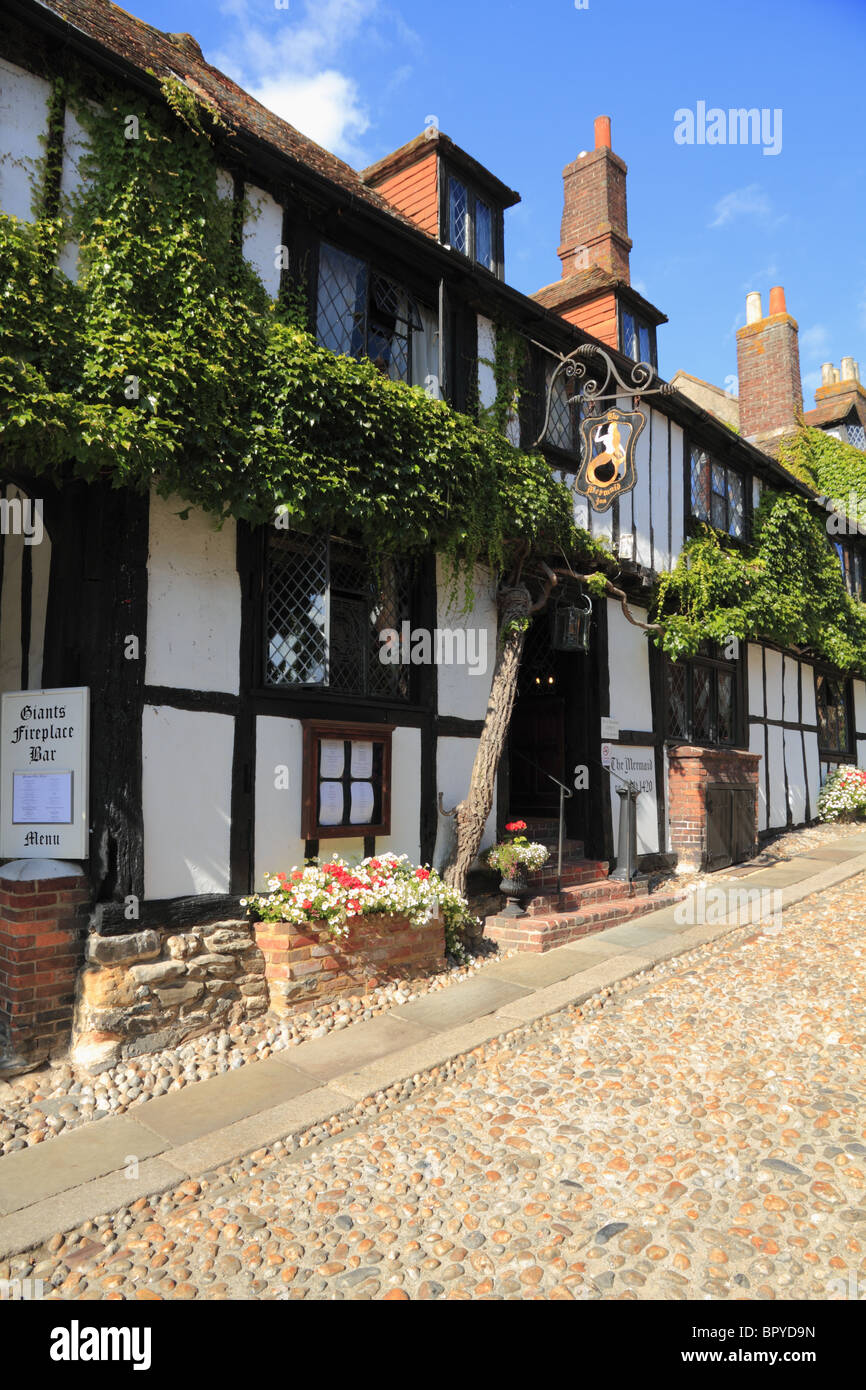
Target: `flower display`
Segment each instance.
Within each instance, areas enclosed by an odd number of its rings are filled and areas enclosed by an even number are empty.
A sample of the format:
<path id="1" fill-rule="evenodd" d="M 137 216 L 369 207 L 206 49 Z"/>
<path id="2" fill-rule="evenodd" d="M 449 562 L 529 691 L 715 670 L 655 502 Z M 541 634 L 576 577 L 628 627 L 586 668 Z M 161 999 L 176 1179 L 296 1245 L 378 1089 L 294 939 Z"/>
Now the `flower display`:
<path id="1" fill-rule="evenodd" d="M 515 866 L 519 864 L 530 870 L 538 869 L 549 859 L 549 850 L 542 843 L 529 841 L 523 833 L 527 828 L 527 823 L 521 819 L 506 824 L 505 829 L 511 838 L 494 846 L 485 856 L 488 866 L 498 870 L 505 878 L 509 877 Z"/>
<path id="2" fill-rule="evenodd" d="M 843 765 L 835 768 L 828 776 L 819 793 L 817 806 L 818 816 L 823 821 L 831 821 L 844 817 L 858 817 L 866 815 L 866 771 L 850 765 Z"/>
<path id="3" fill-rule="evenodd" d="M 289 922 L 296 925 L 323 922 L 334 936 L 348 936 L 352 919 L 367 915 L 405 916 L 413 926 L 422 926 L 433 916 L 438 904 L 448 919 L 468 917 L 468 906 L 462 895 L 447 886 L 435 870 L 412 864 L 407 855 L 384 854 L 364 859 L 354 867 L 339 858 L 265 876 L 268 892 L 241 899 L 241 905 L 254 911 L 262 920 Z"/>

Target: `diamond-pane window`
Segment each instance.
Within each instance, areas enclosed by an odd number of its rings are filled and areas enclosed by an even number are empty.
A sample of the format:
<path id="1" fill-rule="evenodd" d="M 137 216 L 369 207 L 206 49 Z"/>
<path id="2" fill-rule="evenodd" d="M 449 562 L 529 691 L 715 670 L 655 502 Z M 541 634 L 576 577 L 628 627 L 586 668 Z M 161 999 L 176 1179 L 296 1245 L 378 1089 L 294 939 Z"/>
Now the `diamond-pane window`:
<path id="1" fill-rule="evenodd" d="M 409 666 L 380 662 L 384 629 L 401 630 L 401 624 L 411 618 L 411 577 L 407 565 L 395 559 L 381 559 L 378 580 L 362 549 L 342 540 L 276 531 L 269 532 L 268 547 L 266 684 L 274 686 L 319 686 L 341 694 L 409 698 Z"/>
<path id="2" fill-rule="evenodd" d="M 844 754 L 850 750 L 850 744 L 847 691 L 843 682 L 819 672 L 816 676 L 816 696 L 818 723 L 818 740 L 820 749 Z"/>
<path id="3" fill-rule="evenodd" d="M 709 461 L 705 452 L 697 448 L 693 447 L 691 451 L 691 508 L 693 516 L 701 520 L 709 520 L 710 493 L 709 482 Z"/>
<path id="4" fill-rule="evenodd" d="M 696 666 L 692 670 L 693 687 L 692 736 L 698 742 L 711 741 L 711 696 L 712 684 L 710 671 L 706 667 Z"/>
<path id="5" fill-rule="evenodd" d="M 686 667 L 669 663 L 667 667 L 668 733 L 671 738 L 687 739 L 688 735 L 687 699 L 686 690 L 688 672 Z"/>
<path id="6" fill-rule="evenodd" d="M 745 480 L 739 473 L 714 459 L 698 446 L 692 446 L 690 456 L 691 513 L 696 519 L 709 522 L 717 529 L 739 539 L 745 539 L 746 522 Z"/>
<path id="7" fill-rule="evenodd" d="M 546 388 L 549 394 L 549 413 L 546 439 L 553 446 L 566 452 L 576 453 L 578 434 L 577 405 L 569 403 L 571 399 L 564 371 L 557 371 L 557 365 L 552 363 L 547 370 L 547 379 Z M 551 380 L 553 385 L 551 392 Z"/>
<path id="8" fill-rule="evenodd" d="M 459 181 L 453 178 L 449 181 L 449 242 L 452 247 L 463 254 L 469 254 L 469 229 L 467 188 Z"/>
<path id="9" fill-rule="evenodd" d="M 338 354 L 359 357 L 367 356 L 393 380 L 410 381 L 411 363 L 411 334 L 421 329 L 421 321 L 416 305 L 404 288 L 388 277 L 370 270 L 366 263 L 323 242 L 320 250 L 317 327 L 319 343 Z"/>
<path id="10" fill-rule="evenodd" d="M 636 347 L 638 340 L 636 333 L 635 322 L 633 315 L 624 311 L 622 315 L 622 328 L 623 336 L 622 351 L 627 357 L 636 358 Z"/>
<path id="11" fill-rule="evenodd" d="M 733 675 L 728 672 L 719 672 L 717 677 L 718 685 L 717 738 L 719 743 L 728 744 L 734 742 L 733 717 Z"/>
<path id="12" fill-rule="evenodd" d="M 861 423 L 847 426 L 848 443 L 861 450 L 866 450 L 866 431 Z"/>

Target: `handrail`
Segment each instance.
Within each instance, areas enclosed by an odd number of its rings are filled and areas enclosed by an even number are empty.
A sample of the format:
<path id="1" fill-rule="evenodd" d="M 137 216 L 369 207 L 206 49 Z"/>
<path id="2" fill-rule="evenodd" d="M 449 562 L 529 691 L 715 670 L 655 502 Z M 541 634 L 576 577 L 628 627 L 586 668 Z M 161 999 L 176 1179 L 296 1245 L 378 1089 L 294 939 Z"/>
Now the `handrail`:
<path id="1" fill-rule="evenodd" d="M 572 790 L 565 784 L 544 769 L 531 758 L 516 749 L 512 749 L 511 751 L 528 763 L 543 775 L 553 782 L 562 789 L 565 795 L 570 798 L 573 794 Z"/>

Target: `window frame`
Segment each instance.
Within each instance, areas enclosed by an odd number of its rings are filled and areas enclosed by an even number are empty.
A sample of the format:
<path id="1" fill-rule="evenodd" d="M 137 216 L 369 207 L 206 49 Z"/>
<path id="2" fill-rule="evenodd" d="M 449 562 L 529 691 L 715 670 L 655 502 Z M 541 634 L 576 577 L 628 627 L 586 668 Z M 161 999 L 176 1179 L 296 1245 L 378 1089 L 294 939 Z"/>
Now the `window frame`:
<path id="1" fill-rule="evenodd" d="M 503 240 L 503 209 L 493 196 L 454 165 L 444 164 L 442 171 L 442 196 L 440 208 L 440 225 L 442 229 L 442 242 L 458 254 L 463 255 L 474 264 L 487 271 L 499 279 L 503 279 L 504 269 Z M 452 239 L 451 214 L 451 181 L 459 183 L 465 189 L 467 204 L 467 251 L 459 251 Z M 487 266 L 477 258 L 476 235 L 477 206 L 479 202 L 489 208 L 491 223 L 491 265 Z"/>
<path id="2" fill-rule="evenodd" d="M 736 545 L 746 545 L 751 538 L 753 525 L 753 509 L 752 504 L 753 476 L 736 465 L 723 460 L 709 448 L 698 441 L 685 438 L 685 503 L 687 532 L 693 532 L 698 524 L 708 525 L 719 535 Z M 696 452 L 704 454 L 709 470 L 709 507 L 707 516 L 701 516 L 696 512 L 693 488 L 693 457 Z M 725 500 L 727 525 L 724 529 L 716 525 L 712 519 L 713 496 L 720 496 L 713 491 L 713 466 L 724 470 L 726 483 Z M 730 482 L 731 475 L 741 482 L 743 503 L 742 514 L 742 533 L 738 535 L 729 530 L 731 513 Z"/>
<path id="3" fill-rule="evenodd" d="M 552 457 L 560 471 L 578 473 L 581 461 L 581 444 L 580 425 L 582 417 L 581 405 L 567 407 L 571 421 L 573 444 L 570 450 L 553 441 L 547 433 L 541 443 L 542 450 Z M 550 379 L 558 364 L 546 353 L 538 353 L 537 378 L 539 382 L 539 396 L 541 404 L 535 435 L 539 432 L 543 425 Z M 568 380 L 563 371 L 560 375 L 560 383 Z M 578 394 L 576 383 L 573 395 Z"/>
<path id="4" fill-rule="evenodd" d="M 815 700 L 818 750 L 819 760 L 852 761 L 856 761 L 854 719 L 853 684 L 851 678 L 842 676 L 830 669 L 815 666 L 814 670 L 815 674 Z M 829 746 L 822 742 L 822 729 L 820 682 L 833 682 L 841 688 L 841 696 L 844 707 L 846 730 L 846 747 L 842 748 Z"/>
<path id="5" fill-rule="evenodd" d="M 336 688 L 326 681 L 273 681 L 268 678 L 269 655 L 271 640 L 270 606 L 271 598 L 271 559 L 274 537 L 291 535 L 324 542 L 327 548 L 325 563 L 327 578 L 325 598 L 325 612 L 330 616 L 332 583 L 330 561 L 332 544 L 356 548 L 365 566 L 369 568 L 369 558 L 358 543 L 348 538 L 330 534 L 317 538 L 298 528 L 279 532 L 273 527 L 263 527 L 261 546 L 261 596 L 259 601 L 255 658 L 255 685 L 258 692 L 268 697 L 310 702 L 322 700 L 326 705 L 347 701 L 373 707 L 395 707 L 407 712 L 418 705 L 419 669 L 410 663 L 402 664 L 389 668 L 405 675 L 405 691 L 396 688 L 387 692 L 359 691 Z M 411 566 L 411 562 L 395 555 L 394 560 L 407 565 L 406 586 L 408 613 L 399 619 L 413 626 L 420 616 L 419 597 L 419 575 Z M 324 662 L 329 675 L 331 636 L 328 617 L 324 631 Z"/>
<path id="6" fill-rule="evenodd" d="M 392 736 L 396 724 L 355 723 L 338 720 L 304 719 L 302 723 L 302 837 L 307 841 L 329 840 L 343 838 L 369 838 L 391 834 Z M 320 746 L 322 739 L 367 742 L 382 745 L 378 779 L 380 816 L 375 823 L 360 823 L 342 822 L 336 825 L 324 825 L 319 822 Z M 345 769 L 341 780 L 344 785 L 351 780 L 351 769 Z"/>
<path id="7" fill-rule="evenodd" d="M 389 380 L 401 381 L 411 386 L 413 375 L 413 339 L 415 332 L 424 330 L 418 309 L 419 297 L 404 279 L 397 278 L 379 269 L 375 261 L 326 237 L 320 237 L 316 244 L 316 281 L 312 310 L 316 342 L 329 351 L 336 351 L 320 335 L 319 323 L 321 312 L 322 268 L 322 252 L 327 248 L 364 266 L 366 280 L 363 319 L 363 351 L 357 354 L 351 351 L 345 354 L 358 361 L 367 360 L 376 364 L 370 353 L 371 325 L 378 314 L 384 317 L 381 307 L 374 304 L 374 288 L 377 280 L 384 281 L 406 296 L 408 317 L 403 320 L 394 317 L 394 323 L 406 323 L 406 332 L 398 334 L 395 327 L 393 336 L 406 338 L 406 376 L 390 376 L 389 364 L 380 369 Z M 351 328 L 350 339 L 357 329 Z"/>
<path id="8" fill-rule="evenodd" d="M 649 337 L 650 355 L 648 360 L 653 369 L 657 372 L 657 334 L 656 325 L 652 324 L 637 311 L 618 298 L 618 339 L 619 351 L 629 360 L 636 363 L 645 359 L 639 356 L 636 357 L 626 351 L 625 342 L 626 338 L 625 329 L 625 320 L 626 316 L 632 319 L 635 329 L 638 345 L 640 341 L 640 328 L 646 329 Z"/>
<path id="9" fill-rule="evenodd" d="M 732 660 L 703 653 L 674 663 L 665 653 L 662 658 L 662 691 L 664 740 L 669 743 L 686 744 L 702 747 L 726 749 L 745 747 L 744 716 L 743 664 L 741 656 Z M 709 718 L 710 738 L 696 738 L 694 730 L 695 672 L 699 670 L 710 674 L 710 703 Z M 683 669 L 686 674 L 685 703 L 685 733 L 679 734 L 671 732 L 671 704 L 669 682 L 669 674 L 672 669 Z M 731 679 L 731 739 L 722 741 L 718 736 L 719 714 L 719 675 L 728 675 Z"/>

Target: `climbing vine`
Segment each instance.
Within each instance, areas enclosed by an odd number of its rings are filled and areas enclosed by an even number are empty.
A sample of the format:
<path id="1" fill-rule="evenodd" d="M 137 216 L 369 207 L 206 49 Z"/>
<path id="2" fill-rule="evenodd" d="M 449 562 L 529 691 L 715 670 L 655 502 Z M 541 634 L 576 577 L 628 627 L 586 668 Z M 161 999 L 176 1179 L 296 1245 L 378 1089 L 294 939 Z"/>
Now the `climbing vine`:
<path id="1" fill-rule="evenodd" d="M 540 456 L 514 449 L 502 435 L 415 388 L 385 378 L 370 361 L 335 356 L 319 345 L 309 330 L 301 282 L 288 286 L 274 305 L 242 253 L 238 203 L 218 190 L 218 117 L 177 81 L 162 85 L 166 103 L 137 101 L 131 122 L 129 93 L 55 88 L 61 122 L 64 96 L 86 131 L 90 149 L 81 162 L 85 183 L 77 198 L 53 218 L 44 207 L 34 224 L 0 215 L 0 281 L 4 285 L 0 345 L 0 448 L 17 467 L 179 496 L 189 506 L 262 524 L 281 511 L 294 523 L 355 534 L 373 553 L 437 550 L 468 576 L 476 560 L 502 570 L 511 541 L 593 555 L 599 548 L 574 527 L 571 497 Z M 70 240 L 79 244 L 79 277 L 72 281 L 57 267 L 57 253 Z M 509 382 L 517 370 L 517 349 L 505 334 L 496 379 Z"/>
<path id="2" fill-rule="evenodd" d="M 725 645 L 733 636 L 740 640 L 764 638 L 821 657 L 843 671 L 866 671 L 866 607 L 848 595 L 836 555 L 828 542 L 826 531 L 807 500 L 795 494 L 765 491 L 755 515 L 753 544 L 735 549 L 708 527 L 686 544 L 673 571 L 660 581 L 655 610 L 662 629 L 653 638 L 673 659 L 696 654 L 703 642 Z"/>
<path id="3" fill-rule="evenodd" d="M 517 414 L 527 357 L 527 347 L 525 339 L 519 332 L 508 325 L 497 325 L 495 329 L 494 359 L 478 357 L 479 365 L 486 365 L 492 369 L 495 383 L 495 398 L 491 405 L 484 407 L 479 406 L 478 415 L 480 423 L 505 435 L 510 420 Z"/>
<path id="4" fill-rule="evenodd" d="M 779 461 L 796 477 L 825 498 L 829 509 L 834 509 L 838 517 L 828 525 L 830 534 L 844 532 L 842 518 L 848 518 L 856 524 L 866 524 L 866 452 L 817 428 L 805 427 L 782 441 L 779 452 Z"/>

